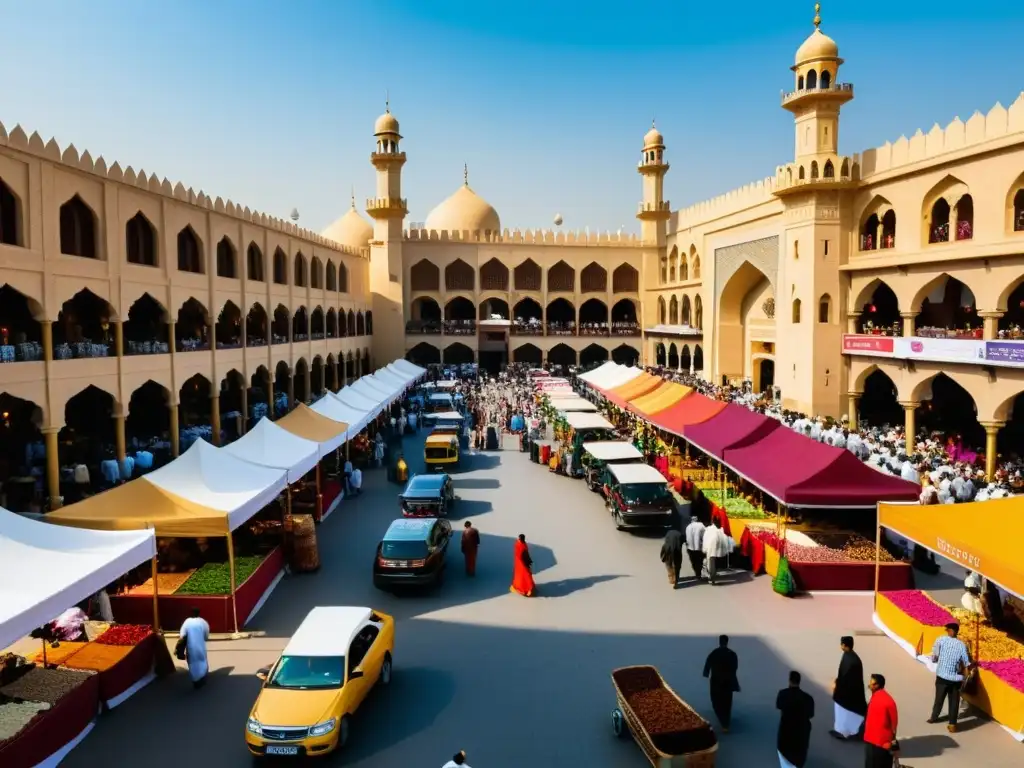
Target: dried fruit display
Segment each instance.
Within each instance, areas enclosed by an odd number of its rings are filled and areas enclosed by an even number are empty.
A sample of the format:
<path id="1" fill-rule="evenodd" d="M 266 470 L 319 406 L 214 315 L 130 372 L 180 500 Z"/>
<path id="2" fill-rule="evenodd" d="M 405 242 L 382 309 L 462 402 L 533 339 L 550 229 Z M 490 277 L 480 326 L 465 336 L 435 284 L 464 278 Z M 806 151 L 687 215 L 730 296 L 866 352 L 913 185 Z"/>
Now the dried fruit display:
<path id="1" fill-rule="evenodd" d="M 55 704 L 62 698 L 80 685 L 94 673 L 61 669 L 47 669 L 35 667 L 14 682 L 0 688 L 0 693 L 11 698 L 47 703 L 51 705 Z"/>
<path id="2" fill-rule="evenodd" d="M 124 646 L 136 646 L 152 634 L 152 628 L 144 625 L 123 624 L 112 626 L 94 642 L 107 645 Z"/>
<path id="3" fill-rule="evenodd" d="M 26 702 L 0 704 L 0 743 L 12 738 L 22 731 L 39 713 L 50 709 L 50 704 L 43 702 L 24 701 Z"/>
<path id="4" fill-rule="evenodd" d="M 793 563 L 828 563 L 875 562 L 875 544 L 855 534 L 826 534 L 811 532 L 804 536 L 814 545 L 797 543 L 787 539 L 785 543 L 785 556 Z M 766 530 L 754 530 L 753 535 L 766 544 L 777 550 L 781 550 L 781 540 L 774 532 Z M 880 562 L 897 562 L 886 550 L 882 549 L 879 554 Z M 828 541 L 830 545 L 823 544 L 821 540 Z"/>
<path id="5" fill-rule="evenodd" d="M 58 647 L 46 647 L 45 659 L 47 664 L 55 666 L 62 664 L 65 660 L 85 647 L 88 643 L 82 642 L 61 641 Z M 44 659 L 44 655 L 41 650 L 33 659 L 34 662 L 41 665 Z"/>
<path id="6" fill-rule="evenodd" d="M 105 672 L 121 661 L 132 651 L 134 647 L 128 646 L 91 643 L 65 661 L 64 665 L 70 669 L 81 670 L 89 670 L 97 672 Z"/>
<path id="7" fill-rule="evenodd" d="M 1020 692 L 1024 694 L 1024 660 L 1018 659 L 1009 659 L 998 661 L 983 661 L 979 662 L 979 667 L 993 673 L 1003 681 Z"/>
<path id="8" fill-rule="evenodd" d="M 196 569 L 190 569 L 185 571 L 177 573 L 159 573 L 157 576 L 157 582 L 158 594 L 163 595 L 169 595 L 173 594 L 189 579 Z M 153 580 L 150 578 L 142 584 L 132 588 L 128 592 L 129 595 L 134 595 L 151 596 L 153 593 Z"/>
<path id="9" fill-rule="evenodd" d="M 176 591 L 176 595 L 226 595 L 231 593 L 230 571 L 228 562 L 222 563 L 208 563 L 200 568 Z M 250 556 L 235 558 L 236 587 L 240 585 L 259 567 L 264 558 L 259 556 Z"/>
<path id="10" fill-rule="evenodd" d="M 961 625 L 960 639 L 968 645 L 972 658 L 992 661 L 1024 658 L 1024 644 L 1010 637 L 1005 633 L 982 622 L 976 626 L 977 615 L 962 608 L 947 606 L 950 612 Z M 977 647 L 980 643 L 980 653 Z"/>
<path id="11" fill-rule="evenodd" d="M 692 709 L 679 700 L 664 684 L 654 667 L 633 667 L 614 671 L 613 676 L 621 694 L 658 750 L 668 755 L 683 755 L 708 749 L 716 744 L 716 739 L 710 725 Z"/>
<path id="12" fill-rule="evenodd" d="M 880 593 L 901 611 L 925 626 L 941 627 L 956 621 L 950 612 L 919 590 L 899 590 Z"/>

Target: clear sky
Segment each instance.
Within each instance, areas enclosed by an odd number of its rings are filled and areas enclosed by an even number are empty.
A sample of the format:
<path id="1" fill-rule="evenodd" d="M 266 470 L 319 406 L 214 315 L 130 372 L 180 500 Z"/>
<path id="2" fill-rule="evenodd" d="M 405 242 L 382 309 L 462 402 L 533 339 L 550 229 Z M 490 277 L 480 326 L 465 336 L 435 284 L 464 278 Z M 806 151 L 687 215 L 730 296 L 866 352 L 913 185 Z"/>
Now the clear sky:
<path id="1" fill-rule="evenodd" d="M 562 213 L 566 228 L 637 229 L 634 217 L 641 184 L 635 169 L 643 136 L 654 117 L 666 137 L 671 165 L 666 194 L 675 209 L 773 174 L 775 166 L 793 158 L 792 118 L 779 107 L 780 90 L 792 88 L 792 54 L 812 30 L 813 2 L 795 0 L 717 2 L 594 0 L 77 0 L 0 0 L 0 120 L 106 157 L 280 217 L 298 207 L 302 225 L 319 231 L 348 208 L 352 186 L 360 203 L 373 192 L 372 127 L 388 91 L 405 139 L 404 192 L 415 222 L 461 184 L 463 163 L 468 163 L 470 185 L 497 208 L 505 227 L 550 227 L 555 213 Z M 1024 86 L 1024 2 L 824 0 L 822 29 L 836 40 L 846 61 L 839 79 L 856 84 L 856 99 L 843 109 L 841 151 L 851 154 L 1001 103 L 1008 107 Z"/>

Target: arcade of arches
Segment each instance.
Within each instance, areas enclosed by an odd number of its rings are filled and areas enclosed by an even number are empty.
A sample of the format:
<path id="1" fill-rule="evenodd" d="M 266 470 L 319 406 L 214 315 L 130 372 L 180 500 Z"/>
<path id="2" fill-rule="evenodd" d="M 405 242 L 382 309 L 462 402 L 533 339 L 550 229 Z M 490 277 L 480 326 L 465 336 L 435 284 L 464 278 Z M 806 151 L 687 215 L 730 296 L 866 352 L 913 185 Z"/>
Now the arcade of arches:
<path id="1" fill-rule="evenodd" d="M 635 365 L 639 363 L 640 353 L 635 347 L 625 344 L 621 344 L 611 349 L 604 345 L 594 344 L 587 345 L 578 352 L 566 343 L 556 344 L 546 351 L 536 344 L 524 341 L 513 341 L 510 345 L 510 358 L 512 362 L 539 365 L 546 363 L 554 365 L 591 367 L 609 360 L 625 365 Z M 469 346 L 460 342 L 452 342 L 442 349 L 428 342 L 419 342 L 407 352 L 406 359 L 417 365 L 424 366 L 434 364 L 454 365 L 477 362 L 474 350 Z"/>

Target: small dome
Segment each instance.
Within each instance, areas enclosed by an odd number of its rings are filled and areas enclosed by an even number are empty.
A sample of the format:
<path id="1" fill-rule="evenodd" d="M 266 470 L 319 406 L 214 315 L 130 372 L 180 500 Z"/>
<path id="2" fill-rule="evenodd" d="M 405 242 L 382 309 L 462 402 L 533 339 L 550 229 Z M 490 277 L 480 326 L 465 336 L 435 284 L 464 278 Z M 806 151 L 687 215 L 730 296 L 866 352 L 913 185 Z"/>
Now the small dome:
<path id="1" fill-rule="evenodd" d="M 816 28 L 800 47 L 795 55 L 795 62 L 797 66 L 807 62 L 823 59 L 838 59 L 840 50 L 834 40 Z"/>
<path id="2" fill-rule="evenodd" d="M 645 134 L 644 141 L 644 147 L 659 147 L 664 145 L 664 140 L 662 135 L 652 123 L 651 129 Z"/>
<path id="3" fill-rule="evenodd" d="M 495 209 L 470 189 L 468 185 L 463 185 L 456 192 L 433 209 L 428 216 L 425 223 L 425 229 L 441 231 L 500 232 L 500 219 Z"/>
<path id="4" fill-rule="evenodd" d="M 353 202 L 352 208 L 322 232 L 322 236 L 337 243 L 357 249 L 367 247 L 373 236 L 373 228 L 357 211 Z"/>
<path id="5" fill-rule="evenodd" d="M 399 135 L 399 123 L 389 110 L 376 119 L 374 130 L 374 135 L 389 134 Z"/>

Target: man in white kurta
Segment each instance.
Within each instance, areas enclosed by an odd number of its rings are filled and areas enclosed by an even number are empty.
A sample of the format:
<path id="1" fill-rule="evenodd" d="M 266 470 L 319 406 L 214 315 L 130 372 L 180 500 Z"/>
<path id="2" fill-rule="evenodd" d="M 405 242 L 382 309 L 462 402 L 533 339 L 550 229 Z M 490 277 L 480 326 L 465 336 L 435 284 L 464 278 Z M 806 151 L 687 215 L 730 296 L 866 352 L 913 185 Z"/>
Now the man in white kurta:
<path id="1" fill-rule="evenodd" d="M 190 677 L 195 688 L 200 688 L 204 683 L 209 671 L 207 656 L 207 642 L 209 638 L 210 630 L 209 624 L 199 616 L 199 608 L 195 608 L 192 616 L 184 621 L 180 631 L 180 636 L 186 640 L 186 656 Z"/>

